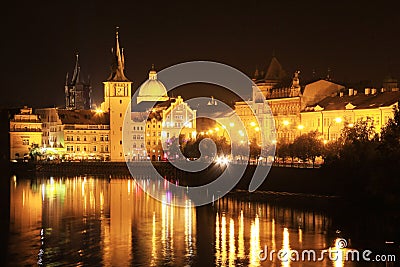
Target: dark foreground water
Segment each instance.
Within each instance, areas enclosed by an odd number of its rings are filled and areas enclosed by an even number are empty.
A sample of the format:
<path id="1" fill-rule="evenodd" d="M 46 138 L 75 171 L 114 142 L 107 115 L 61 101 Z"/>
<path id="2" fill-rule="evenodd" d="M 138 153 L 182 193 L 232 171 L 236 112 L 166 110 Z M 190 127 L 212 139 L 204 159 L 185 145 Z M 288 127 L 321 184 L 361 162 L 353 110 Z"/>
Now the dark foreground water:
<path id="1" fill-rule="evenodd" d="M 132 179 L 106 179 L 90 177 L 24 179 L 10 178 L 9 231 L 2 243 L 6 243 L 6 265 L 13 266 L 233 266 L 397 266 L 392 262 L 377 262 L 376 255 L 388 257 L 397 251 L 398 244 L 385 244 L 398 235 L 398 226 L 392 216 L 346 205 L 335 199 L 303 198 L 293 198 L 289 201 L 284 197 L 276 199 L 265 197 L 259 193 L 256 197 L 229 195 L 207 206 L 193 207 L 188 200 L 186 207 L 177 207 L 155 200 L 142 191 Z M 360 261 L 345 257 L 346 253 L 358 249 Z M 362 254 L 367 248 L 373 252 L 367 256 L 372 262 L 362 260 Z M 316 257 L 314 261 L 305 250 L 314 250 Z M 292 260 L 285 258 L 284 251 L 292 251 Z M 261 259 L 264 255 L 259 252 L 268 248 L 267 259 Z M 342 244 L 337 242 L 347 242 L 347 249 L 338 249 Z M 281 259 L 273 251 L 282 250 Z M 173 200 L 166 198 L 170 204 Z"/>

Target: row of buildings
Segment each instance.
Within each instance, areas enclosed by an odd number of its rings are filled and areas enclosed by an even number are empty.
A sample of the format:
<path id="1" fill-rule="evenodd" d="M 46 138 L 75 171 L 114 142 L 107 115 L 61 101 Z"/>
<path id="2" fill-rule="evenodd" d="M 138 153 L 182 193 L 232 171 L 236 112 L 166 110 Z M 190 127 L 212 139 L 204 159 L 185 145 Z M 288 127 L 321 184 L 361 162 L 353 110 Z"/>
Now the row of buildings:
<path id="1" fill-rule="evenodd" d="M 325 142 L 336 140 L 344 126 L 350 126 L 361 120 L 368 120 L 378 133 L 391 117 L 393 117 L 393 107 L 397 105 L 400 98 L 397 80 L 390 78 L 385 79 L 381 88 L 359 88 L 347 87 L 328 78 L 316 80 L 305 84 L 301 84 L 298 70 L 290 78 L 274 56 L 263 76 L 256 72 L 253 78 L 254 85 L 248 101 L 236 101 L 232 112 L 218 112 L 218 101 L 212 98 L 201 110 L 209 109 L 220 117 L 219 124 L 202 118 L 196 109 L 185 102 L 181 96 L 170 98 L 163 83 L 158 80 L 154 67 L 150 70 L 148 79 L 132 95 L 132 83 L 124 74 L 125 65 L 123 51 L 120 47 L 118 32 L 116 32 L 116 47 L 112 50 L 114 59 L 110 75 L 104 82 L 104 100 L 99 109 L 92 109 L 90 81 L 82 76 L 77 55 L 72 78 L 67 75 L 65 85 L 65 108 L 41 108 L 34 110 L 26 106 L 10 119 L 10 156 L 12 160 L 25 158 L 34 155 L 43 155 L 47 158 L 63 158 L 67 160 L 107 160 L 116 161 L 133 160 L 160 160 L 173 157 L 166 148 L 180 136 L 187 140 L 194 139 L 200 135 L 218 135 L 228 138 L 241 138 L 244 134 L 231 118 L 237 114 L 243 123 L 247 132 L 248 140 L 261 144 L 262 132 L 272 143 L 291 142 L 304 132 L 319 131 Z"/>

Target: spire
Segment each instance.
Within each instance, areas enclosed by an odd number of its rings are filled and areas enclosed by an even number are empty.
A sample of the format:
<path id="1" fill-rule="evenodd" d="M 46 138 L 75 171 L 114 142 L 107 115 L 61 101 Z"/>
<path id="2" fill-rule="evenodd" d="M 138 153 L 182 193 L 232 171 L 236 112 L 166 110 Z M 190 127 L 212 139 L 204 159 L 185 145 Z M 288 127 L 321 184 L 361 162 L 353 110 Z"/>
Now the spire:
<path id="1" fill-rule="evenodd" d="M 269 65 L 266 73 L 264 79 L 268 82 L 278 83 L 279 82 L 287 76 L 287 75 L 280 63 L 275 56 L 273 56 Z"/>
<path id="2" fill-rule="evenodd" d="M 69 74 L 67 71 L 66 76 L 65 84 L 67 87 L 68 84 Z"/>
<path id="3" fill-rule="evenodd" d="M 255 80 L 259 79 L 259 75 L 260 76 L 258 67 L 257 65 L 255 70 L 253 79 Z"/>
<path id="4" fill-rule="evenodd" d="M 79 62 L 79 54 L 80 53 L 76 52 L 76 60 L 74 69 L 72 78 L 71 82 L 74 86 L 79 80 L 80 69 Z"/>
<path id="5" fill-rule="evenodd" d="M 120 48 L 119 37 L 119 27 L 116 27 L 116 48 L 111 50 L 113 55 L 113 62 L 111 68 L 111 73 L 108 79 L 106 80 L 111 81 L 130 81 L 125 77 L 124 70 L 124 66 L 125 62 L 124 58 L 123 49 Z"/>

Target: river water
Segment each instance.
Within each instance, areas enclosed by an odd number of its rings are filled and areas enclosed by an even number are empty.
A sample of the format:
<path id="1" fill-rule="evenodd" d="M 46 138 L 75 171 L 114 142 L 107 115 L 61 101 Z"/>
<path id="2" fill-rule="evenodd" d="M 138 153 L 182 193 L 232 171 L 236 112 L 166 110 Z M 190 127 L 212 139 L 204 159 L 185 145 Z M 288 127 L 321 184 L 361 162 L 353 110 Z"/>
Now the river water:
<path id="1" fill-rule="evenodd" d="M 368 211 L 340 204 L 340 200 L 317 198 L 272 198 L 259 194 L 254 195 L 230 194 L 206 206 L 193 207 L 188 199 L 186 207 L 175 207 L 172 200 L 162 203 L 147 195 L 132 179 L 118 178 L 107 179 L 88 176 L 76 177 L 56 177 L 24 179 L 13 176 L 10 180 L 9 227 L 6 265 L 11 266 L 281 266 L 395 266 L 393 262 L 381 262 L 350 259 L 345 259 L 346 251 L 358 250 L 360 259 L 366 249 L 371 250 L 370 259 L 379 253 L 391 256 L 393 245 L 391 241 L 398 233 L 398 226 L 387 216 L 381 215 L 371 216 Z M 315 250 L 316 260 L 311 259 L 305 250 Z M 291 251 L 292 258 L 285 257 L 285 251 Z M 338 249 L 344 244 L 338 242 L 347 242 L 346 248 Z M 293 251 L 298 251 L 298 259 Z M 268 253 L 260 253 L 261 249 Z"/>

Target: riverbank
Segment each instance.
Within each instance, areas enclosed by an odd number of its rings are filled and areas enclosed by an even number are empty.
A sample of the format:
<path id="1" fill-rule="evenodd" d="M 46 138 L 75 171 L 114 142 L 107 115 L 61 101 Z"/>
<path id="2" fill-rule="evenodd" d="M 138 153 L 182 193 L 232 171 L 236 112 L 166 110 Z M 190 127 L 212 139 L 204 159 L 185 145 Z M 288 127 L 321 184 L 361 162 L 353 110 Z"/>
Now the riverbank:
<path id="1" fill-rule="evenodd" d="M 364 179 L 359 175 L 357 176 L 348 169 L 349 176 L 344 171 L 333 168 L 296 168 L 277 166 L 272 166 L 266 178 L 258 188 L 257 192 L 264 191 L 295 193 L 313 195 L 346 197 L 352 201 L 361 203 L 368 200 L 372 205 L 379 207 L 390 207 L 399 202 L 399 197 L 395 197 L 383 195 L 374 195 L 366 193 L 360 184 L 355 181 Z M 86 162 L 17 162 L 9 163 L 8 169 L 11 175 L 15 175 L 19 178 L 28 178 L 56 176 L 61 177 L 88 176 L 94 176 L 106 178 L 132 178 L 130 170 L 131 169 L 134 177 L 150 177 L 155 174 L 149 171 L 148 162 L 129 162 L 129 169 L 126 162 Z M 212 164 L 200 172 L 189 172 L 177 169 L 170 162 L 152 162 L 152 166 L 157 170 L 157 172 L 170 181 L 185 186 L 197 186 L 206 184 L 218 178 L 220 174 L 224 171 L 226 167 L 216 164 Z M 247 165 L 244 173 L 234 189 L 247 191 L 257 165 Z M 229 164 L 229 170 L 233 174 L 240 173 L 239 169 L 243 168 L 246 165 L 241 165 Z"/>
<path id="2" fill-rule="evenodd" d="M 22 178 L 56 176 L 63 176 L 67 177 L 74 176 L 90 175 L 101 176 L 108 178 L 112 177 L 127 178 L 132 177 L 126 162 L 61 162 L 57 163 L 39 162 L 19 162 L 10 164 L 10 169 L 12 174 Z M 257 191 L 268 191 L 326 195 L 331 196 L 336 195 L 333 180 L 326 177 L 321 169 L 301 168 L 296 168 L 273 166 L 270 170 L 265 180 L 260 186 Z M 169 180 L 176 181 L 185 186 L 196 186 L 210 182 L 216 179 L 225 169 L 219 166 L 213 165 L 198 173 L 194 173 L 177 170 L 170 162 L 152 162 L 154 168 L 163 176 Z M 248 165 L 241 179 L 234 189 L 247 190 L 253 175 L 256 165 Z M 131 163 L 131 168 L 135 175 L 146 175 L 147 164 L 138 162 L 136 163 Z M 229 167 L 233 169 L 244 167 L 235 165 Z"/>

